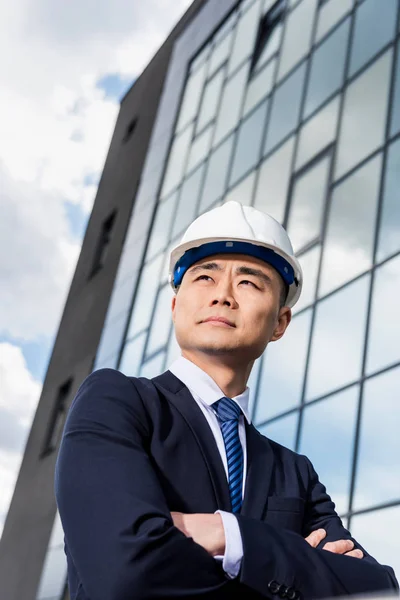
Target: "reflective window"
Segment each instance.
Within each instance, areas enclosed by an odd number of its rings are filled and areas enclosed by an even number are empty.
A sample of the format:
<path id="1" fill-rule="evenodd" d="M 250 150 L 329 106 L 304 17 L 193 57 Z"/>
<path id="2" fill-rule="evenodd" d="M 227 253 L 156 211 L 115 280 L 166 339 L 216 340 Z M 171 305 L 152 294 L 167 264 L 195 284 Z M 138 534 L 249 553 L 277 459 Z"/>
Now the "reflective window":
<path id="1" fill-rule="evenodd" d="M 206 62 L 208 64 L 207 60 L 209 57 L 211 49 L 211 43 L 208 43 L 197 55 L 192 61 L 190 67 L 190 72 L 193 73 L 202 65 Z"/>
<path id="2" fill-rule="evenodd" d="M 261 164 L 257 186 L 254 206 L 259 209 L 266 212 L 282 223 L 284 216 L 290 179 L 291 165 L 294 147 L 294 138 L 292 137 Z"/>
<path id="3" fill-rule="evenodd" d="M 190 175 L 184 182 L 181 189 L 178 205 L 173 224 L 171 238 L 182 232 L 194 219 L 196 214 L 197 203 L 205 169 L 205 165 L 203 164 Z"/>
<path id="4" fill-rule="evenodd" d="M 261 434 L 278 443 L 294 451 L 295 447 L 298 423 L 298 412 L 296 412 L 278 419 L 270 423 L 258 428 Z"/>
<path id="5" fill-rule="evenodd" d="M 386 163 L 386 169 L 384 183 L 383 201 L 377 255 L 377 263 L 399 250 L 400 250 L 400 140 L 396 140 L 389 148 Z"/>
<path id="6" fill-rule="evenodd" d="M 338 147 L 335 175 L 338 178 L 379 147 L 384 142 L 389 89 L 392 53 L 388 51 L 369 68 L 353 81 L 346 90 L 345 95 L 342 123 Z"/>
<path id="7" fill-rule="evenodd" d="M 258 380 L 261 366 L 262 362 L 262 357 L 259 357 L 254 363 L 251 372 L 250 376 L 248 380 L 247 385 L 249 388 L 249 405 L 248 407 L 250 416 L 253 416 L 254 406 L 256 398 Z"/>
<path id="8" fill-rule="evenodd" d="M 276 88 L 272 100 L 272 107 L 269 119 L 269 124 L 264 153 L 268 152 L 297 126 L 299 118 L 300 106 L 305 74 L 305 64 L 302 64 L 283 84 Z"/>
<path id="9" fill-rule="evenodd" d="M 325 201 L 331 157 L 329 156 L 324 157 L 317 163 L 302 175 L 297 177 L 293 185 L 292 198 L 287 229 L 295 252 L 297 252 L 302 248 L 320 236 L 322 223 L 323 209 L 325 205 Z"/>
<path id="10" fill-rule="evenodd" d="M 145 265 L 140 276 L 139 285 L 129 326 L 127 335 L 127 339 L 131 338 L 144 329 L 148 327 L 153 309 L 154 301 L 158 286 L 160 270 L 164 256 L 160 255 L 156 259 Z"/>
<path id="11" fill-rule="evenodd" d="M 317 304 L 307 381 L 306 394 L 306 400 L 312 400 L 359 379 L 361 372 L 362 360 L 365 332 L 366 316 L 370 277 L 365 276 Z"/>
<path id="12" fill-rule="evenodd" d="M 231 73 L 250 55 L 253 50 L 257 34 L 260 14 L 260 3 L 258 0 L 239 20 L 229 63 L 229 73 Z"/>
<path id="13" fill-rule="evenodd" d="M 181 354 L 181 350 L 176 339 L 174 328 L 173 327 L 170 337 L 167 349 L 167 356 L 165 366 L 167 370 L 172 364 Z"/>
<path id="14" fill-rule="evenodd" d="M 214 48 L 210 58 L 209 69 L 209 75 L 212 75 L 229 57 L 230 50 L 232 45 L 234 30 L 231 30 Z"/>
<path id="15" fill-rule="evenodd" d="M 365 381 L 361 417 L 361 425 L 354 499 L 353 508 L 357 510 L 400 499 L 400 444 L 398 410 L 398 392 L 400 384 L 400 369 L 397 368 Z"/>
<path id="16" fill-rule="evenodd" d="M 314 302 L 315 296 L 318 272 L 321 250 L 320 244 L 318 244 L 300 256 L 298 257 L 303 273 L 303 285 L 300 297 L 294 308 L 292 310 L 293 313 L 297 312 Z"/>
<path id="17" fill-rule="evenodd" d="M 198 136 L 194 140 L 190 149 L 190 152 L 186 172 L 190 172 L 196 166 L 206 157 L 209 151 L 214 128 L 212 124 Z"/>
<path id="18" fill-rule="evenodd" d="M 119 315 L 123 312 L 128 312 L 132 299 L 133 294 L 136 287 L 138 274 L 136 271 L 132 276 L 127 279 L 120 285 L 114 285 L 108 309 L 106 322 L 110 323 Z"/>
<path id="19" fill-rule="evenodd" d="M 199 210 L 202 212 L 214 203 L 217 199 L 221 197 L 225 191 L 228 168 L 231 156 L 234 136 L 232 134 L 228 139 L 219 146 L 211 155 L 208 164 L 205 181 L 201 198 Z"/>
<path id="20" fill-rule="evenodd" d="M 320 7 L 316 35 L 316 42 L 318 42 L 334 25 L 350 11 L 353 5 L 353 0 L 329 0 Z"/>
<path id="21" fill-rule="evenodd" d="M 158 204 L 155 219 L 151 231 L 149 243 L 146 253 L 146 259 L 149 260 L 164 248 L 167 243 L 172 220 L 175 213 L 175 209 L 178 193 L 175 192 L 164 201 Z"/>
<path id="22" fill-rule="evenodd" d="M 246 120 L 242 121 L 238 132 L 232 167 L 230 175 L 230 184 L 235 183 L 259 161 L 260 155 L 260 150 L 267 110 L 267 100 L 249 116 Z"/>
<path id="23" fill-rule="evenodd" d="M 382 156 L 378 155 L 334 188 L 328 220 L 322 263 L 319 296 L 325 294 L 368 269 L 372 264 L 375 229 L 382 160 Z"/>
<path id="24" fill-rule="evenodd" d="M 312 311 L 308 310 L 298 316 L 294 317 L 283 337 L 279 340 L 269 344 L 265 353 L 261 373 L 260 384 L 256 409 L 256 422 L 260 423 L 289 410 L 299 405 L 301 399 L 305 367 L 309 339 L 309 335 Z M 290 365 L 290 377 L 288 377 L 288 365 Z"/>
<path id="25" fill-rule="evenodd" d="M 149 360 L 144 363 L 140 371 L 140 376 L 150 379 L 159 375 L 164 371 L 165 357 L 165 352 L 161 352 Z"/>
<path id="26" fill-rule="evenodd" d="M 42 600 L 54 598 L 61 598 L 65 586 L 67 575 L 67 563 L 63 545 L 49 550 L 48 550 L 45 561 L 37 595 L 38 600 Z"/>
<path id="27" fill-rule="evenodd" d="M 306 455 L 312 462 L 321 482 L 326 486 L 328 493 L 335 503 L 338 514 L 342 514 L 348 511 L 349 504 L 350 481 L 352 468 L 359 390 L 359 386 L 354 386 L 346 390 L 309 406 L 304 410 L 300 441 L 299 452 Z M 335 451 L 326 451 L 329 448 Z"/>
<path id="28" fill-rule="evenodd" d="M 323 102 L 342 86 L 343 82 L 350 26 L 350 19 L 346 19 L 315 51 L 311 60 L 311 67 L 307 91 L 305 107 L 305 115 L 307 116 L 317 109 Z"/>
<path id="29" fill-rule="evenodd" d="M 244 178 L 241 182 L 232 189 L 229 192 L 224 198 L 224 202 L 233 201 L 239 202 L 243 204 L 248 205 L 252 204 L 252 200 L 256 176 L 256 171 L 252 171 L 248 176 Z"/>
<path id="30" fill-rule="evenodd" d="M 264 68 L 255 75 L 253 76 L 248 85 L 243 113 L 245 115 L 257 105 L 265 96 L 269 94 L 272 88 L 276 64 L 276 60 L 273 60 Z"/>
<path id="31" fill-rule="evenodd" d="M 263 16 L 260 22 L 256 43 L 252 59 L 252 71 L 259 70 L 279 49 L 281 42 L 283 27 L 283 21 L 287 6 L 287 0 L 279 0 L 275 2 L 268 0 L 263 9 Z"/>
<path id="32" fill-rule="evenodd" d="M 173 295 L 173 291 L 168 283 L 165 287 L 160 290 L 158 295 L 152 320 L 150 332 L 145 354 L 148 356 L 152 354 L 161 347 L 165 346 L 168 340 L 170 329 L 172 324 L 171 307 L 171 302 Z"/>
<path id="33" fill-rule="evenodd" d="M 395 32 L 398 0 L 366 0 L 356 8 L 355 22 L 350 59 L 349 76 L 353 75 L 359 69 L 393 38 Z"/>
<path id="34" fill-rule="evenodd" d="M 184 172 L 189 148 L 191 142 L 193 130 L 193 125 L 192 124 L 174 139 L 168 159 L 168 164 L 165 175 L 161 194 L 162 198 L 166 196 L 179 184 Z"/>
<path id="35" fill-rule="evenodd" d="M 369 335 L 367 363 L 367 372 L 370 373 L 393 363 L 400 361 L 400 322 L 396 305 L 400 296 L 400 256 L 395 257 L 376 270 L 373 288 L 372 307 Z"/>
<path id="36" fill-rule="evenodd" d="M 392 106 L 391 127 L 390 131 L 392 136 L 400 131 L 400 44 L 398 44 L 398 48 L 396 62 L 396 72 L 394 82 L 394 94 Z"/>
<path id="37" fill-rule="evenodd" d="M 96 359 L 96 365 L 104 363 L 105 359 L 112 356 L 117 355 L 120 349 L 127 321 L 127 314 L 124 312 L 119 318 L 115 319 L 103 328 L 101 339 L 97 352 Z"/>
<path id="38" fill-rule="evenodd" d="M 287 19 L 281 52 L 278 76 L 279 80 L 286 74 L 308 53 L 311 43 L 311 38 L 316 8 L 319 0 L 307 0 L 307 2 L 301 2 L 289 15 Z"/>
<path id="39" fill-rule="evenodd" d="M 125 344 L 122 354 L 120 363 L 117 369 L 128 376 L 138 376 L 139 370 L 143 355 L 144 347 L 147 337 L 147 330 L 131 341 Z"/>
<path id="40" fill-rule="evenodd" d="M 242 103 L 250 63 L 246 63 L 225 85 L 220 106 L 215 128 L 215 134 L 213 142 L 214 146 L 218 144 L 231 130 L 237 126 L 239 120 Z"/>
<path id="41" fill-rule="evenodd" d="M 351 531 L 352 535 L 380 564 L 389 565 L 393 568 L 398 579 L 400 572 L 400 560 L 398 531 L 400 531 L 400 506 L 395 506 L 376 511 L 370 512 L 352 517 L 351 522 Z M 384 530 L 385 535 L 381 535 Z"/>
<path id="42" fill-rule="evenodd" d="M 186 84 L 185 90 L 180 110 L 179 119 L 175 130 L 179 131 L 183 129 L 183 127 L 197 115 L 206 74 L 207 65 L 205 62 L 197 71 L 190 76 Z"/>
<path id="43" fill-rule="evenodd" d="M 335 140 L 336 135 L 340 101 L 338 96 L 332 100 L 305 124 L 300 131 L 296 160 L 296 169 L 300 168 L 331 143 Z"/>
<path id="44" fill-rule="evenodd" d="M 197 122 L 196 129 L 197 132 L 201 131 L 215 116 L 217 111 L 219 100 L 224 79 L 225 69 L 220 69 L 207 84 L 205 87 Z"/>

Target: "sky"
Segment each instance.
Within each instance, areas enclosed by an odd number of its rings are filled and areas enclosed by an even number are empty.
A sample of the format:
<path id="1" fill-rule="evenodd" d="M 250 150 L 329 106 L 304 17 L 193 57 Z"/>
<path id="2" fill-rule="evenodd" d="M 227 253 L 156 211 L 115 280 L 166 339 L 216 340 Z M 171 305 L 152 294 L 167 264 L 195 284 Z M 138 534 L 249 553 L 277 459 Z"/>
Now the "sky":
<path id="1" fill-rule="evenodd" d="M 40 395 L 50 355 L 96 193 L 98 183 L 118 112 L 120 99 L 140 74 L 190 4 L 192 0 L 73 0 L 55 3 L 51 0 L 18 0 L 0 4 L 0 368 L 0 536 L 12 495 L 24 448 Z"/>

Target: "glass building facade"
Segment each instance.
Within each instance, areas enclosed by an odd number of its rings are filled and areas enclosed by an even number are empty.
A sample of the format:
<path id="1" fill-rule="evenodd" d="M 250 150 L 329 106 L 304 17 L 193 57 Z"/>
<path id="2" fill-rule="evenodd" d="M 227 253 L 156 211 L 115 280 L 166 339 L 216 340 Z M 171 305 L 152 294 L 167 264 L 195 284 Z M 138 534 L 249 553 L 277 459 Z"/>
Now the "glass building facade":
<path id="1" fill-rule="evenodd" d="M 400 81 L 399 0 L 244 0 L 240 3 L 210 1 L 175 51 L 142 182 L 126 240 L 94 368 L 115 367 L 130 376 L 158 376 L 179 354 L 170 314 L 172 291 L 167 281 L 168 255 L 192 220 L 199 214 L 232 199 L 268 212 L 286 227 L 304 272 L 304 290 L 284 339 L 270 345 L 254 367 L 250 380 L 252 421 L 263 434 L 311 458 L 347 527 L 377 559 L 392 565 L 400 574 L 400 400 L 400 319 L 397 312 L 400 293 Z M 60 597 L 44 590 L 46 578 L 56 571 L 47 566 L 37 600 Z M 56 565 L 61 549 L 55 541 L 49 548 L 47 564 Z"/>

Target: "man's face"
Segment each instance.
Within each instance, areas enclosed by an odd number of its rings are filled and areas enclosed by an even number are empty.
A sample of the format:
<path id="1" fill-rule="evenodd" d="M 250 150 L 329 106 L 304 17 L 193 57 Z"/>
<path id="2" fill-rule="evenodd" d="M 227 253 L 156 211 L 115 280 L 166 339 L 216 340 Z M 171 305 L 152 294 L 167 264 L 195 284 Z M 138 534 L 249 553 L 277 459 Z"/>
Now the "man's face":
<path id="1" fill-rule="evenodd" d="M 177 340 L 182 350 L 191 352 L 198 351 L 208 354 L 227 355 L 244 360 L 253 361 L 261 355 L 269 341 L 275 341 L 282 336 L 291 319 L 291 312 L 289 307 L 280 308 L 280 298 L 282 281 L 275 269 L 263 261 L 246 255 L 234 254 L 230 255 L 218 254 L 195 263 L 185 274 L 180 287 L 172 302 L 172 311 Z"/>

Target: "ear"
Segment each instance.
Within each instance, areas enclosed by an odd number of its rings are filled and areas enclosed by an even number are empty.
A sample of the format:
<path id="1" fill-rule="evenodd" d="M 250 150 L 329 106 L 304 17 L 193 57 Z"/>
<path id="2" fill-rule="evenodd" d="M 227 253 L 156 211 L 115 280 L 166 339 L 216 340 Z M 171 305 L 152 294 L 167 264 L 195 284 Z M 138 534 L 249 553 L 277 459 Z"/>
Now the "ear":
<path id="1" fill-rule="evenodd" d="M 284 334 L 291 321 L 292 317 L 292 313 L 290 307 L 282 307 L 279 312 L 277 323 L 270 341 L 276 341 L 280 339 Z"/>
<path id="2" fill-rule="evenodd" d="M 172 318 L 173 322 L 175 322 L 175 318 L 176 302 L 176 296 L 174 293 L 174 295 L 171 302 Z"/>

